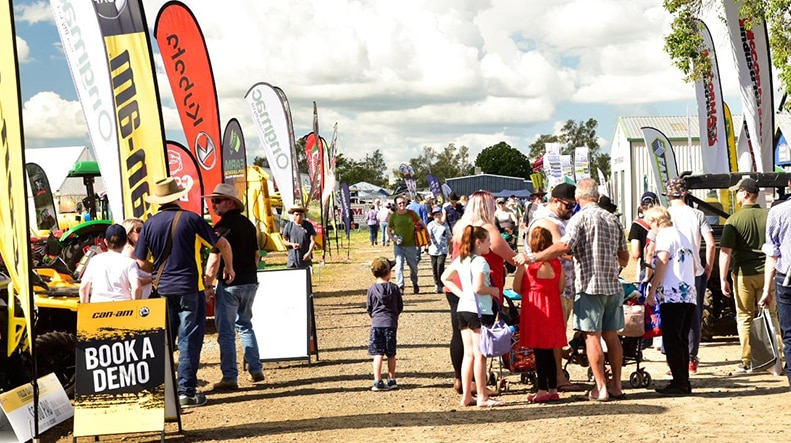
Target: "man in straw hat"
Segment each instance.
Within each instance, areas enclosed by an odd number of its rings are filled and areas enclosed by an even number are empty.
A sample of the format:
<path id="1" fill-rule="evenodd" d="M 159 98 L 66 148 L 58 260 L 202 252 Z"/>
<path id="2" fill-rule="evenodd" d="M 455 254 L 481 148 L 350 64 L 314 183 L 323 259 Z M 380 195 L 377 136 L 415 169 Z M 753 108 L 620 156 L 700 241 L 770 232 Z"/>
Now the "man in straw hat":
<path id="1" fill-rule="evenodd" d="M 233 185 L 222 183 L 217 185 L 212 193 L 204 196 L 220 219 L 215 225 L 215 230 L 230 243 L 233 254 L 233 268 L 237 275 L 231 283 L 226 283 L 221 279 L 217 281 L 215 304 L 215 324 L 217 329 L 220 352 L 222 380 L 214 384 L 214 390 L 231 390 L 238 389 L 238 372 L 235 339 L 235 333 L 238 328 L 251 381 L 259 382 L 264 380 L 257 343 L 252 324 L 252 308 L 258 285 L 257 280 L 257 265 L 260 259 L 256 228 L 250 220 L 241 213 L 245 206 L 237 196 L 237 190 Z M 216 278 L 225 268 L 225 263 L 221 258 L 219 248 L 214 247 L 209 255 L 204 281 L 209 292 Z"/>
<path id="2" fill-rule="evenodd" d="M 288 254 L 287 267 L 292 268 L 306 268 L 312 265 L 312 253 L 316 244 L 316 232 L 312 224 L 305 219 L 306 209 L 300 206 L 289 208 L 288 213 L 293 216 L 293 220 L 287 223 L 282 233 L 285 246 L 289 249 Z"/>
<path id="3" fill-rule="evenodd" d="M 199 214 L 181 210 L 179 199 L 189 191 L 189 187 L 182 189 L 171 176 L 155 183 L 152 195 L 145 196 L 145 202 L 159 205 L 158 213 L 146 220 L 133 253 L 142 269 L 148 256 L 153 257 L 154 267 L 153 273 L 154 285 L 158 294 L 167 300 L 168 318 L 172 337 L 178 336 L 179 361 L 178 370 L 178 389 L 180 405 L 184 408 L 204 405 L 207 401 L 205 395 L 197 392 L 197 374 L 205 329 L 206 305 L 199 265 L 196 259 L 196 239 L 208 246 L 218 247 L 225 264 L 223 279 L 227 283 L 234 281 L 233 256 L 229 242 L 217 234 Z"/>

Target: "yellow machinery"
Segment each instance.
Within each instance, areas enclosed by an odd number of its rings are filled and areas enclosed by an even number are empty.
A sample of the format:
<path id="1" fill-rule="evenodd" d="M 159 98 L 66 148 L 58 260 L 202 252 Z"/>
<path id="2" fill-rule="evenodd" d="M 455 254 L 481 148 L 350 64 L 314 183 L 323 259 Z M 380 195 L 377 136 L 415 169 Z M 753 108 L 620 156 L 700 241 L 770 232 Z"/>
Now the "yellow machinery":
<path id="1" fill-rule="evenodd" d="M 268 187 L 269 176 L 263 169 L 256 165 L 249 165 L 247 172 L 247 210 L 248 216 L 257 227 L 259 234 L 259 247 L 266 251 L 285 252 L 287 249 L 283 243 L 272 206 L 282 207 L 282 200 L 278 194 L 270 195 Z"/>

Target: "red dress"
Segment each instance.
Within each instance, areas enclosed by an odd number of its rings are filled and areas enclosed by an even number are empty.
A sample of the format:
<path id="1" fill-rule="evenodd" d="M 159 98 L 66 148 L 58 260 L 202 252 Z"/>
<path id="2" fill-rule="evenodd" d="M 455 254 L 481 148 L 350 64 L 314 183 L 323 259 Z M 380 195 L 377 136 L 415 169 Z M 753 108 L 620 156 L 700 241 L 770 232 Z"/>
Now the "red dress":
<path id="1" fill-rule="evenodd" d="M 522 283 L 522 297 L 520 319 L 520 345 L 524 347 L 542 349 L 561 348 L 567 344 L 566 329 L 563 320 L 562 306 L 558 286 L 562 266 L 558 258 L 548 262 L 553 268 L 555 275 L 552 279 L 537 278 L 537 273 L 543 263 L 534 263 L 527 266 Z"/>

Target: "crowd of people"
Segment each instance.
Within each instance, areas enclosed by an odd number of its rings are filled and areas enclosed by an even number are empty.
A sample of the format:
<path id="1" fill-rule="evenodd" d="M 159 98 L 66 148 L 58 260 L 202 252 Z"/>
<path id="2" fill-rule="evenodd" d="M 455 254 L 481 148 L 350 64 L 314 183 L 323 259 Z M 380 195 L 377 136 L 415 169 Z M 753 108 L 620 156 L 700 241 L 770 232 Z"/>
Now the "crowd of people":
<path id="1" fill-rule="evenodd" d="M 533 349 L 536 363 L 536 391 L 526 398 L 531 404 L 558 401 L 562 393 L 584 390 L 567 379 L 560 362 L 568 349 L 566 330 L 569 320 L 583 341 L 595 384 L 584 396 L 593 402 L 625 398 L 621 383 L 623 351 L 618 333 L 624 326 L 622 272 L 631 258 L 638 262 L 636 280 L 646 284 L 646 304 L 658 304 L 662 323 L 662 343 L 672 381 L 655 391 L 664 395 L 689 395 L 694 391 L 690 378 L 698 369 L 703 294 L 714 269 L 716 248 L 711 228 L 703 212 L 688 205 L 685 179 L 676 177 L 667 184 L 668 207 L 662 207 L 656 194 L 648 191 L 640 199 L 640 210 L 627 235 L 609 199 L 602 201 L 596 181 L 584 178 L 575 185 L 560 183 L 548 193 L 538 189 L 524 206 L 515 199 L 496 199 L 487 191 L 474 192 L 468 198 L 452 193 L 444 204 L 398 194 L 391 203 L 374 202 L 366 216 L 372 245 L 393 246 L 394 261 L 380 256 L 370 264 L 375 281 L 368 291 L 366 306 L 372 321 L 368 351 L 373 358 L 373 391 L 397 390 L 396 363 L 398 318 L 404 307 L 405 267 L 415 295 L 420 293 L 417 265 L 424 253 L 430 257 L 434 293 L 445 293 L 451 319 L 450 359 L 454 374 L 453 388 L 461 395 L 461 406 L 494 407 L 504 405 L 486 385 L 486 358 L 479 349 L 481 327 L 491 326 L 502 312 L 508 269 L 514 273 L 513 290 L 521 295 L 519 345 Z M 80 286 L 82 303 L 160 297 L 167 300 L 168 323 L 178 352 L 178 392 L 181 407 L 201 406 L 208 400 L 197 389 L 197 374 L 204 337 L 207 296 L 214 296 L 222 379 L 213 385 L 215 390 L 237 390 L 239 374 L 234 336 L 238 330 L 250 381 L 265 381 L 252 324 L 252 305 L 257 289 L 258 252 L 255 226 L 242 214 L 243 204 L 232 185 L 221 184 L 204 197 L 220 220 L 212 227 L 198 214 L 180 210 L 179 198 L 188 192 L 169 177 L 158 182 L 146 202 L 158 205 L 158 212 L 146 221 L 130 219 L 108 228 L 105 235 L 108 252 L 90 260 Z M 791 243 L 786 238 L 791 225 L 791 205 L 777 205 L 768 211 L 756 203 L 760 190 L 755 180 L 744 178 L 732 190 L 740 207 L 724 224 L 719 255 L 720 283 L 724 295 L 735 297 L 741 350 L 739 372 L 752 371 L 750 329 L 757 306 L 766 308 L 781 335 L 786 362 L 791 356 Z M 290 268 L 310 267 L 317 234 L 302 207 L 293 207 L 282 233 Z M 204 270 L 195 257 L 200 244 L 211 249 Z M 417 245 L 416 231 L 426 230 L 428 245 Z M 387 358 L 387 382 L 380 374 Z M 786 372 L 777 364 L 773 369 L 776 376 Z M 514 245 L 523 238 L 523 253 Z M 705 242 L 704 258 L 698 251 Z"/>

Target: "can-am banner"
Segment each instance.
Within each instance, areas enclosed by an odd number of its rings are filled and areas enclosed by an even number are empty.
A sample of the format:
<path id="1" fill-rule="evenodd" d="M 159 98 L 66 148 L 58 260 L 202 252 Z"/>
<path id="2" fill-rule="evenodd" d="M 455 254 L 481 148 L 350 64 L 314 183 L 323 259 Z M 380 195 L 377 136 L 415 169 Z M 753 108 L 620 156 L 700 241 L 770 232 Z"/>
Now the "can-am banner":
<path id="1" fill-rule="evenodd" d="M 270 169 L 281 195 L 285 210 L 302 203 L 301 188 L 298 175 L 294 174 L 296 159 L 292 156 L 293 136 L 290 123 L 291 117 L 276 88 L 267 83 L 262 82 L 256 84 L 246 93 L 245 98 L 250 110 L 252 119 L 258 131 Z"/>
<path id="2" fill-rule="evenodd" d="M 52 0 L 51 5 L 56 26 L 60 35 L 63 50 L 66 57 L 83 112 L 94 153 L 101 173 L 113 219 L 120 220 L 124 218 L 124 201 L 122 191 L 121 165 L 118 138 L 116 113 L 114 108 L 113 91 L 108 63 L 100 28 L 92 2 L 75 0 Z"/>
<path id="3" fill-rule="evenodd" d="M 198 162 L 201 179 L 205 190 L 212 190 L 223 181 L 221 141 L 221 131 L 215 82 L 208 52 L 202 32 L 191 10 L 181 2 L 171 0 L 160 9 L 155 22 L 154 32 L 185 135 L 187 147 Z M 209 207 L 213 222 L 218 222 L 219 216 Z"/>
<path id="4" fill-rule="evenodd" d="M 774 120 L 772 79 L 768 38 L 765 22 L 762 17 L 744 17 L 739 12 L 744 1 L 724 0 L 725 17 L 733 49 L 739 79 L 742 102 L 742 109 L 755 158 L 757 172 L 774 172 Z M 750 30 L 747 25 L 751 20 Z"/>
<path id="5" fill-rule="evenodd" d="M 30 254 L 29 233 L 27 225 L 29 219 L 26 193 L 23 127 L 22 121 L 16 44 L 13 15 L 10 1 L 0 0 L 0 175 L 3 179 L 5 191 L 0 194 L 0 253 L 11 281 L 8 287 L 8 330 L 0 332 L 4 337 L 8 336 L 6 353 L 10 356 L 18 346 L 26 327 L 28 345 L 32 332 L 31 321 L 32 297 L 29 274 L 30 266 Z M 16 295 L 22 307 L 24 318 L 16 315 L 12 295 Z"/>
<path id="6" fill-rule="evenodd" d="M 108 98 L 114 105 L 114 113 L 116 117 L 120 158 L 120 171 L 124 214 L 114 214 L 114 219 L 137 218 L 146 219 L 153 212 L 143 198 L 149 195 L 155 183 L 167 176 L 165 141 L 161 109 L 144 12 L 140 0 L 130 0 L 123 2 L 92 2 L 104 42 L 106 54 L 105 62 L 109 65 L 113 95 Z M 78 24 L 83 20 L 78 18 Z"/>
<path id="7" fill-rule="evenodd" d="M 709 59 L 711 69 L 704 73 L 701 79 L 695 82 L 700 133 L 700 146 L 702 157 L 703 169 L 705 173 L 729 173 L 727 137 L 726 133 L 722 93 L 717 58 L 713 41 L 708 28 L 703 21 L 698 20 L 698 30 L 702 37 L 703 45 L 701 56 Z"/>

